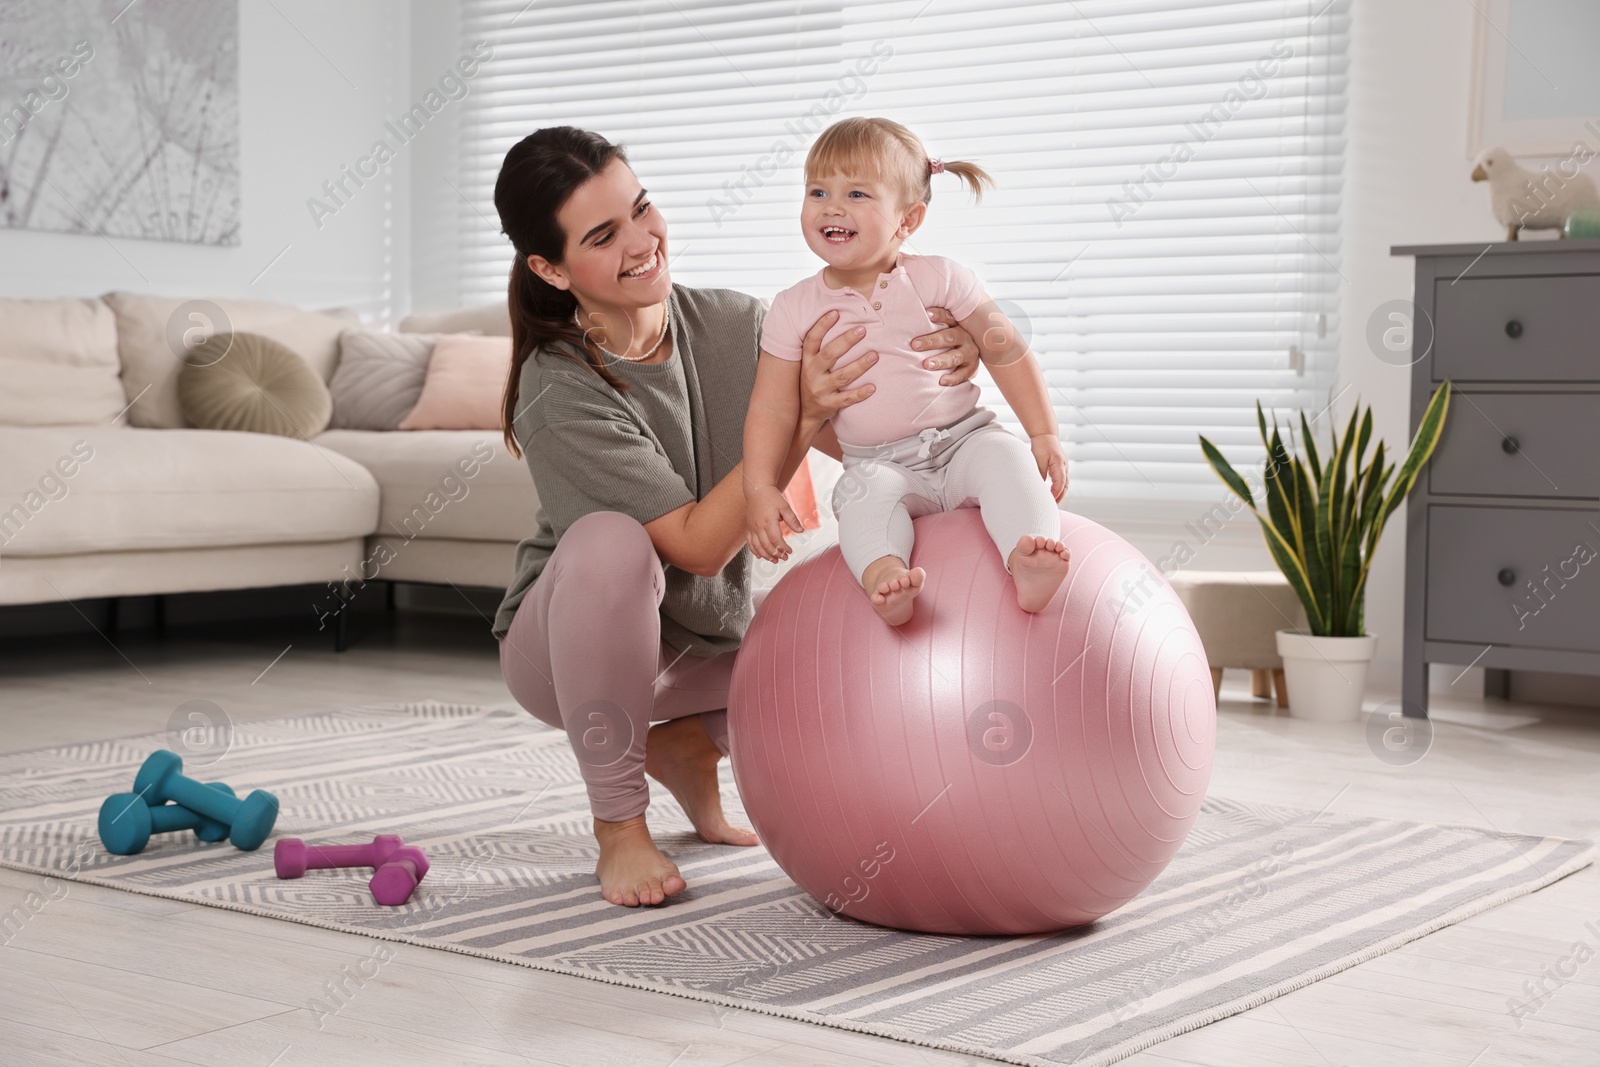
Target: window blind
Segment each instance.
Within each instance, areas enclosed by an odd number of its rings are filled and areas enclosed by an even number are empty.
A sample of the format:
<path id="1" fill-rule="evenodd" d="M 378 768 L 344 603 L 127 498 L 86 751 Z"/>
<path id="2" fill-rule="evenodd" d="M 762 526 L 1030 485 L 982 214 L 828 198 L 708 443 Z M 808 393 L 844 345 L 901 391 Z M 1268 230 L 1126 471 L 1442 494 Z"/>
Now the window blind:
<path id="1" fill-rule="evenodd" d="M 1071 464 L 1073 497 L 1160 503 L 1216 499 L 1220 488 L 1195 443 L 1202 432 L 1240 462 L 1260 462 L 1253 406 L 1315 414 L 1328 402 L 1337 359 L 1340 201 L 1349 24 L 1348 0 L 1046 0 L 998 5 L 989 0 L 718 2 L 687 0 L 465 0 L 462 32 L 496 49 L 463 113 L 464 197 L 488 206 L 501 160 L 511 144 L 540 126 L 572 123 L 626 145 L 635 170 L 668 221 L 674 280 L 770 296 L 822 267 L 798 233 L 803 158 L 817 132 L 840 116 L 881 114 L 908 125 L 937 157 L 978 161 L 999 184 L 976 205 L 952 176 L 936 177 L 927 219 L 905 248 L 965 262 L 1027 336 L 1044 369 Z M 512 253 L 489 209 L 461 207 L 465 295 L 486 301 L 503 296 Z M 984 403 L 1016 422 L 984 373 Z"/>

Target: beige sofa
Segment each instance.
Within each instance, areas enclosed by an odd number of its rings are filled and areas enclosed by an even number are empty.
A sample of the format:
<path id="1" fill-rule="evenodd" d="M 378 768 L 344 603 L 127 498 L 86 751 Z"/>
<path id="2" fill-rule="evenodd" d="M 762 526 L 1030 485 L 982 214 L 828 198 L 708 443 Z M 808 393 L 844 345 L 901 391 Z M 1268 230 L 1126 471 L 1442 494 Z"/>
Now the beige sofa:
<path id="1" fill-rule="evenodd" d="M 220 315 L 232 329 L 265 334 L 301 353 L 326 382 L 336 367 L 339 331 L 362 325 L 350 310 L 313 312 L 268 302 L 218 299 L 206 306 L 171 298 L 113 292 L 96 299 L 0 300 L 0 605 L 376 579 L 502 588 L 510 579 L 515 544 L 534 529 L 538 499 L 525 463 L 508 455 L 496 431 L 373 432 L 329 430 L 308 441 L 268 435 L 194 429 L 184 421 L 178 405 L 173 334 L 205 326 Z M 502 303 L 439 316 L 414 316 L 399 325 L 406 332 L 510 332 Z"/>

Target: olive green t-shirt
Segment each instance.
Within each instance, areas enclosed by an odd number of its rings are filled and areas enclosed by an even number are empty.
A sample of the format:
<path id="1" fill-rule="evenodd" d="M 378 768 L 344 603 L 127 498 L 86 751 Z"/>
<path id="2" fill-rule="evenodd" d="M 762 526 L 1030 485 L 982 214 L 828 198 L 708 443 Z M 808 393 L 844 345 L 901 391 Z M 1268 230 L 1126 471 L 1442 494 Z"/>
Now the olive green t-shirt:
<path id="1" fill-rule="evenodd" d="M 540 499 L 536 532 L 517 546 L 514 578 L 492 623 L 496 638 L 504 636 L 524 595 L 537 579 L 566 529 L 585 514 L 606 509 L 629 515 L 642 524 L 703 497 L 741 461 L 745 418 L 756 372 L 764 307 L 757 298 L 732 290 L 688 288 L 674 283 L 670 294 L 672 354 L 664 364 L 640 365 L 614 360 L 611 370 L 632 388 L 619 393 L 591 369 L 541 346 L 523 363 L 514 432 L 529 465 Z M 752 554 L 743 547 L 716 577 L 705 577 L 665 564 L 666 589 L 660 608 L 662 639 L 682 653 L 710 656 L 737 648 L 751 620 Z"/>

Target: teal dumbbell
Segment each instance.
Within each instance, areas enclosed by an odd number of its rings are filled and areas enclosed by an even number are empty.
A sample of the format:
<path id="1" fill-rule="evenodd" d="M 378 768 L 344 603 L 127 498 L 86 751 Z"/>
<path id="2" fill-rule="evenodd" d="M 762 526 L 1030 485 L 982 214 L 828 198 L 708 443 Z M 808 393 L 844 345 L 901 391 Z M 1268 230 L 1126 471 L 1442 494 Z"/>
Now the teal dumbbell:
<path id="1" fill-rule="evenodd" d="M 107 851 L 115 855 L 136 854 L 145 848 L 152 834 L 191 830 L 199 840 L 207 842 L 221 841 L 228 836 L 229 826 L 180 805 L 166 804 L 150 805 L 138 793 L 119 793 L 108 797 L 102 804 L 98 819 L 98 833 Z M 205 784 L 233 798 L 233 790 L 226 783 L 215 782 Z"/>
<path id="2" fill-rule="evenodd" d="M 254 790 L 241 799 L 220 792 L 181 773 L 182 759 L 171 751 L 157 750 L 143 763 L 135 779 L 135 791 L 151 805 L 171 801 L 229 826 L 229 839 L 237 848 L 248 851 L 258 848 L 271 833 L 279 808 L 278 798 L 263 790 Z"/>

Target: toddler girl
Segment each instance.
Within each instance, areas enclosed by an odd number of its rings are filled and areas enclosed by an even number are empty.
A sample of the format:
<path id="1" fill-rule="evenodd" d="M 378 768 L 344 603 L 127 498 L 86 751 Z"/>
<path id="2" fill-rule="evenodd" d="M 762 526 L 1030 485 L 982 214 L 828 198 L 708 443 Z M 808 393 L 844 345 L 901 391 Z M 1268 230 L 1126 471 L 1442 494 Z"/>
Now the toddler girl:
<path id="1" fill-rule="evenodd" d="M 853 384 L 874 386 L 869 397 L 838 412 L 833 420 L 846 470 L 832 494 L 843 558 L 881 616 L 893 626 L 908 622 L 926 573 L 910 567 L 914 517 L 975 504 L 1016 585 L 1019 607 L 1035 613 L 1049 602 L 1066 575 L 1070 555 L 1061 541 L 1058 505 L 1066 489 L 1066 466 L 1056 419 L 1037 360 L 970 271 L 945 257 L 902 254 L 901 245 L 921 225 L 931 196 L 930 175 L 947 171 L 961 177 L 979 198 L 988 173 L 970 162 L 930 160 L 920 140 L 901 124 L 880 118 L 849 118 L 826 129 L 807 154 L 801 224 L 806 243 L 827 264 L 822 271 L 775 296 L 762 328 L 759 363 L 744 433 L 748 542 L 755 555 L 773 562 L 789 555 L 781 527 L 798 534 L 802 525 L 775 482 L 799 417 L 799 365 L 803 332 L 827 310 L 840 312 L 822 343 L 862 326 L 864 332 L 839 365 L 875 350 L 880 359 Z M 945 306 L 979 342 L 981 358 L 1029 436 L 1029 446 L 995 422 L 995 412 L 978 406 L 979 387 L 971 382 L 945 387 L 921 362 L 931 353 L 911 351 L 910 339 L 938 328 L 924 309 Z"/>

